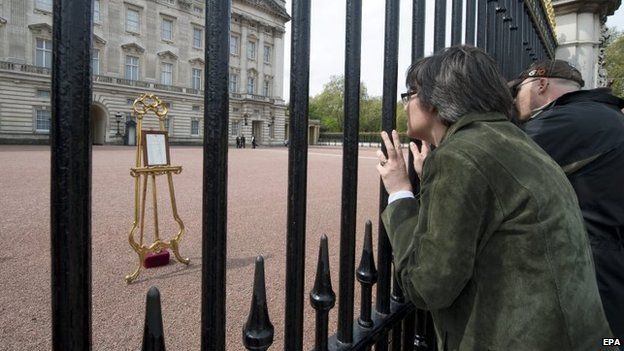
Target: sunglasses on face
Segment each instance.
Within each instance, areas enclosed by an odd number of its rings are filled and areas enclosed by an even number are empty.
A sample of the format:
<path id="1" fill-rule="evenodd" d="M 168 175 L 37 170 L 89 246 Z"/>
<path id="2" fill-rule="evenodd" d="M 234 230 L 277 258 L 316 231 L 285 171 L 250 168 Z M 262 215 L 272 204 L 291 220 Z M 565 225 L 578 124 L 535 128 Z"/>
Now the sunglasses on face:
<path id="1" fill-rule="evenodd" d="M 401 100 L 404 106 L 407 106 L 411 98 L 411 96 L 417 95 L 419 94 L 415 91 L 409 91 L 405 93 L 402 93 L 401 96 Z"/>

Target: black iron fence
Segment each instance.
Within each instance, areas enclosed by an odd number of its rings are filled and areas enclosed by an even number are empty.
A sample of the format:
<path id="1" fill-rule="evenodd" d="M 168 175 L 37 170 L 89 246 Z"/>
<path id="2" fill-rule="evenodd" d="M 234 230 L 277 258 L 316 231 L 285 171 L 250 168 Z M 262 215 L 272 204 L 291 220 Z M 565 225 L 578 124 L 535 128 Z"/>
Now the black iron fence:
<path id="1" fill-rule="evenodd" d="M 51 163 L 52 342 L 54 350 L 89 350 L 91 346 L 91 146 L 89 107 L 91 103 L 90 51 L 92 20 L 91 1 L 54 0 L 52 86 Z M 326 238 L 321 239 L 316 280 L 309 302 L 317 312 L 315 350 L 366 350 L 374 346 L 376 350 L 432 350 L 435 346 L 435 335 L 427 312 L 415 310 L 404 298 L 400 288 L 392 278 L 391 249 L 381 221 L 377 229 L 377 266 L 372 253 L 372 224 L 367 223 L 360 265 L 355 269 L 355 222 L 357 206 L 358 131 L 362 0 L 347 0 L 346 40 L 342 202 L 338 299 L 338 326 L 336 335 L 328 336 L 328 313 L 337 301 L 331 285 Z M 227 223 L 228 84 L 230 0 L 207 0 L 204 103 L 204 174 L 203 178 L 201 350 L 225 351 L 225 286 Z M 309 57 L 310 47 L 310 0 L 293 0 L 290 87 L 290 124 L 286 276 L 284 350 L 303 350 L 304 263 L 306 208 Z M 553 56 L 556 44 L 550 24 L 553 12 L 540 0 L 452 0 L 452 44 L 463 42 L 484 48 L 496 58 L 508 79 L 532 61 Z M 385 18 L 384 73 L 381 130 L 395 129 L 397 99 L 399 0 L 387 0 Z M 251 350 L 265 350 L 271 346 L 274 332 L 266 307 L 263 260 L 260 256 L 256 263 L 252 309 L 244 329 L 244 346 Z M 158 291 L 149 290 L 143 350 L 164 350 Z M 412 42 L 412 61 L 424 55 L 425 0 L 413 0 Z M 446 46 L 446 0 L 435 0 L 434 51 Z M 356 277 L 361 286 L 360 317 L 354 318 L 354 286 Z M 380 181 L 380 212 L 385 208 L 388 196 Z M 374 306 L 372 299 L 373 285 L 376 289 Z M 466 15 L 462 16 L 463 1 L 466 5 Z"/>

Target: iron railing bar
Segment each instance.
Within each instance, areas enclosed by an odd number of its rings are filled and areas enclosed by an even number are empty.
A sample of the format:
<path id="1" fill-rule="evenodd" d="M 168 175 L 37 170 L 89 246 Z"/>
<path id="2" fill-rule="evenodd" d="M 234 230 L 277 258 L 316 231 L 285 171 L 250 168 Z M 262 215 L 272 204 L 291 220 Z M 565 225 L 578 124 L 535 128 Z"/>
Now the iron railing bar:
<path id="1" fill-rule="evenodd" d="M 341 231 L 340 240 L 339 298 L 339 306 L 337 337 L 343 343 L 351 343 L 353 339 L 354 297 L 355 263 L 355 247 L 357 202 L 358 164 L 358 141 L 360 106 L 360 81 L 362 0 L 348 0 L 346 6 L 345 71 L 344 111 L 345 115 L 344 122 L 342 181 Z"/>
<path id="2" fill-rule="evenodd" d="M 225 351 L 225 328 L 227 233 L 227 165 L 228 143 L 229 99 L 228 87 L 229 69 L 229 32 L 231 13 L 231 0 L 206 0 L 205 34 L 206 42 L 204 56 L 206 67 L 204 83 L 204 130 L 202 224 L 202 266 L 201 351 Z"/>
<path id="3" fill-rule="evenodd" d="M 461 44 L 462 40 L 462 22 L 463 4 L 463 0 L 453 0 L 452 5 L 452 15 L 451 38 L 451 45 Z"/>
<path id="4" fill-rule="evenodd" d="M 292 7 L 292 14 L 290 96 L 290 132 L 288 165 L 289 173 L 288 185 L 286 277 L 285 322 L 284 351 L 298 351 L 302 349 L 303 337 L 303 316 L 305 243 L 307 194 L 308 109 L 310 51 L 310 20 L 311 0 L 293 0 Z"/>
<path id="5" fill-rule="evenodd" d="M 467 0 L 466 7 L 466 17 L 465 38 L 464 42 L 469 45 L 474 45 L 476 41 L 475 40 L 475 30 L 476 8 L 476 0 Z"/>
<path id="6" fill-rule="evenodd" d="M 56 0 L 53 5 L 53 51 L 50 140 L 51 150 L 50 223 L 51 239 L 51 298 L 52 320 L 52 349 L 56 351 L 67 350 L 92 350 L 92 337 L 91 210 L 92 158 L 90 120 L 90 107 L 92 100 L 92 87 L 90 63 L 92 32 L 92 3 L 88 1 Z"/>
<path id="7" fill-rule="evenodd" d="M 446 33 L 446 0 L 436 0 L 435 5 L 434 18 L 435 16 L 434 31 L 434 46 L 433 50 L 434 54 L 445 47 Z"/>
<path id="8" fill-rule="evenodd" d="M 399 14 L 400 4 L 398 0 L 386 0 L 385 17 L 384 58 L 382 110 L 382 130 L 390 134 L 392 130 L 396 128 L 396 119 L 398 60 L 399 22 Z M 391 264 L 392 257 L 391 248 L 384 226 L 380 218 L 378 224 L 378 277 L 376 300 L 376 309 L 378 313 L 385 314 L 390 313 Z M 388 195 L 380 179 L 379 213 L 380 217 L 387 204 Z M 376 345 L 376 350 L 382 351 L 387 349 L 387 334 L 385 334 Z M 382 143 L 382 152 L 386 153 L 385 148 Z"/>

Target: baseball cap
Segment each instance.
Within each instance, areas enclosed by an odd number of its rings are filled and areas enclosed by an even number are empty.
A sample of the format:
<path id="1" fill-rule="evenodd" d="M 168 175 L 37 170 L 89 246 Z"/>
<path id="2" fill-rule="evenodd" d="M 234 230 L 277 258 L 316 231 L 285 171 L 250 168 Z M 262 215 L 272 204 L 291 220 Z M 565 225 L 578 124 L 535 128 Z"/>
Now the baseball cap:
<path id="1" fill-rule="evenodd" d="M 566 61 L 557 59 L 553 60 L 548 59 L 533 63 L 516 78 L 508 83 L 510 89 L 513 97 L 517 96 L 517 89 L 518 85 L 528 78 L 557 78 L 570 80 L 576 82 L 582 87 L 584 86 L 584 81 L 580 72 Z"/>

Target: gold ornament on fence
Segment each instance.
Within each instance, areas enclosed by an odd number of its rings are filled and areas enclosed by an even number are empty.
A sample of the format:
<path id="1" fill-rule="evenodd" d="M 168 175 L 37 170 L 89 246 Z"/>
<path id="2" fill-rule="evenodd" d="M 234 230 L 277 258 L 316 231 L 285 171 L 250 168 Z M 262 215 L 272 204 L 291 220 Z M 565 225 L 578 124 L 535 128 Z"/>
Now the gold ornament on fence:
<path id="1" fill-rule="evenodd" d="M 184 264 L 190 264 L 190 259 L 182 257 L 179 252 L 179 243 L 185 231 L 184 225 L 178 214 L 176 204 L 172 174 L 181 174 L 182 166 L 174 166 L 170 164 L 168 136 L 165 126 L 168 110 L 167 106 L 154 94 L 144 94 L 134 101 L 133 108 L 137 121 L 136 133 L 137 137 L 136 166 L 130 170 L 131 177 L 135 178 L 135 208 L 133 225 L 128 238 L 131 247 L 137 253 L 139 261 L 136 270 L 131 274 L 125 277 L 126 282 L 130 283 L 137 278 L 143 265 L 147 266 L 146 258 L 171 250 L 178 261 Z M 159 234 L 156 177 L 160 175 L 166 175 L 167 179 L 173 217 L 179 228 L 176 235 L 169 240 L 162 240 Z M 151 179 L 152 187 L 154 227 L 154 241 L 145 243 L 144 238 L 144 228 L 148 179 Z M 150 112 L 154 112 L 159 122 L 159 130 L 143 130 L 143 117 Z M 135 237 L 138 230 L 139 238 L 138 243 Z"/>

